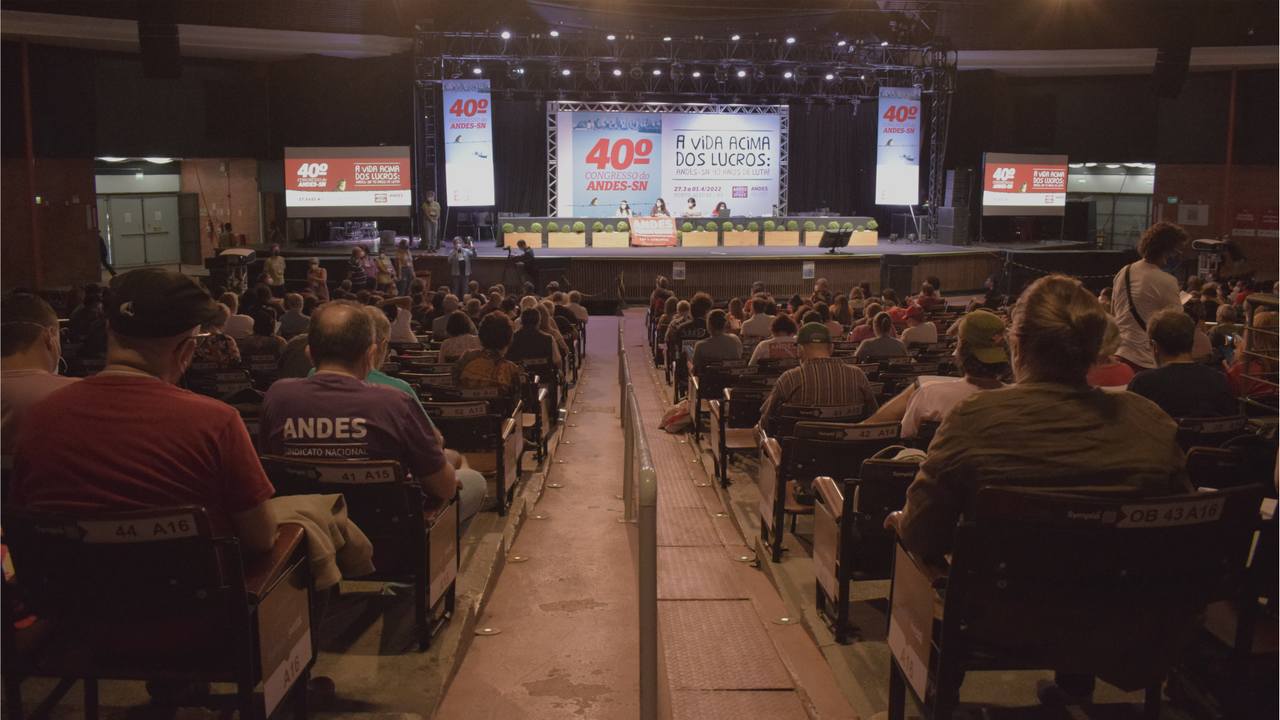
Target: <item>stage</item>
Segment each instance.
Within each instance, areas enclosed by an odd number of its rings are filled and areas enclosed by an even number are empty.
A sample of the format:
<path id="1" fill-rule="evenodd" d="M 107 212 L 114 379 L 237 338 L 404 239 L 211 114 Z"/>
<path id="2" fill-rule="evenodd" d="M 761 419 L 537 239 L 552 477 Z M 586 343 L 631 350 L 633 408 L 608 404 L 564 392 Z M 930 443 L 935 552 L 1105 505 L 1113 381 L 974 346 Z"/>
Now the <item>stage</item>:
<path id="1" fill-rule="evenodd" d="M 534 248 L 540 287 L 553 280 L 600 303 L 645 302 L 658 275 L 669 277 L 673 289 L 683 298 L 697 291 L 708 291 L 719 301 L 746 294 L 752 282 L 761 280 L 776 297 L 809 292 L 815 278 L 826 278 L 835 289 L 843 291 L 865 281 L 875 290 L 890 286 L 901 294 L 915 292 L 928 277 L 940 280 L 944 294 L 979 292 L 991 277 L 1006 285 L 1010 282 L 1010 258 L 1034 258 L 1018 263 L 1054 271 L 1081 272 L 1077 267 L 1121 265 L 1120 253 L 1095 250 L 1091 244 L 1081 242 L 993 243 L 965 246 L 882 240 L 876 246 L 842 248 L 833 254 L 817 247 L 726 247 Z M 319 257 L 334 285 L 346 276 L 346 259 L 354 243 L 326 243 L 319 246 L 292 245 L 281 251 L 289 259 L 287 277 L 291 282 L 306 277 L 306 258 Z M 507 250 L 490 241 L 477 242 L 472 278 L 486 286 L 497 283 L 517 288 L 525 279 L 508 259 Z M 418 273 L 430 273 L 432 286 L 447 284 L 450 272 L 446 248 L 434 254 L 414 249 Z M 260 257 L 265 248 L 257 247 Z"/>

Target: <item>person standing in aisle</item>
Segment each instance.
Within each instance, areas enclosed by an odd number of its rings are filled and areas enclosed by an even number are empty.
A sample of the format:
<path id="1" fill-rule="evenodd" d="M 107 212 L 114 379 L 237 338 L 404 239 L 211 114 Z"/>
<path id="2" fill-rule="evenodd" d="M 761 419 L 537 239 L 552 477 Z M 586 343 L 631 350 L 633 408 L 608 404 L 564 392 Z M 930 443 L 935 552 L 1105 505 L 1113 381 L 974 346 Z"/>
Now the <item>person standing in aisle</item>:
<path id="1" fill-rule="evenodd" d="M 472 259 L 475 254 L 474 249 L 459 236 L 454 236 L 453 241 L 453 248 L 448 257 L 451 277 L 455 294 L 459 297 L 463 297 L 466 292 L 470 280 Z"/>
<path id="2" fill-rule="evenodd" d="M 422 233 L 421 246 L 430 252 L 435 252 L 439 246 L 438 234 L 439 230 L 439 220 L 441 212 L 441 205 L 437 202 L 435 191 L 428 191 L 422 204 L 424 220 Z"/>

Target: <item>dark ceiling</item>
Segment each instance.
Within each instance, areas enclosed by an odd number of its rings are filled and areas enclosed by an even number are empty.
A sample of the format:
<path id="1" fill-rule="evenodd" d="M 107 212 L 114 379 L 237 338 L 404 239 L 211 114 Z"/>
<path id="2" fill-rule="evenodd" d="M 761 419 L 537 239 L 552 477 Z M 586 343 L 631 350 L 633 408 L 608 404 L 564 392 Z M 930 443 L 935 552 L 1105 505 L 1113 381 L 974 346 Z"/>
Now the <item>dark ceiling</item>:
<path id="1" fill-rule="evenodd" d="M 1271 0 L 780 0 L 436 0 L 39 0 L 4 0 L 3 9 L 126 19 L 146 18 L 177 23 L 305 31 L 410 36 L 416 23 L 435 30 L 539 32 L 552 28 L 712 36 L 725 33 L 773 35 L 783 31 L 797 34 L 890 37 L 937 35 L 947 39 L 954 48 L 967 50 L 1276 45 L 1280 3 Z"/>

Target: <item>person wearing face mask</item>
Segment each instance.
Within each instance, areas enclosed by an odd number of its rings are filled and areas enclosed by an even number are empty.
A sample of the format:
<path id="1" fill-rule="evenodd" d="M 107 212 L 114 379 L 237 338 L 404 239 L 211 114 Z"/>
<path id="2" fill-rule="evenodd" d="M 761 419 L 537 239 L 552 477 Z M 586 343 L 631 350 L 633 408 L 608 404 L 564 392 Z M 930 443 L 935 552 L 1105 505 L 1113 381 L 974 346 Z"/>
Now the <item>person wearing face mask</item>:
<path id="1" fill-rule="evenodd" d="M 1121 344 L 1115 356 L 1138 371 L 1155 368 L 1157 364 L 1151 348 L 1147 330 L 1147 321 L 1163 309 L 1181 309 L 1179 282 L 1164 268 L 1177 265 L 1182 248 L 1188 241 L 1188 235 L 1181 226 L 1161 221 L 1147 229 L 1139 240 L 1138 249 L 1141 259 L 1122 268 L 1115 276 L 1112 288 L 1112 311 L 1120 332 Z"/>
<path id="2" fill-rule="evenodd" d="M 7 294 L 0 303 L 0 385 L 0 451 L 7 456 L 12 454 L 16 437 L 27 410 L 55 391 L 75 382 L 77 378 L 64 377 L 56 374 L 61 352 L 58 318 L 51 306 L 39 296 L 23 292 Z"/>
<path id="3" fill-rule="evenodd" d="M 312 257 L 309 262 L 309 267 L 307 275 L 307 282 L 308 290 L 317 298 L 322 302 L 330 301 L 330 297 L 328 285 L 327 270 L 320 265 L 319 259 Z"/>
<path id="4" fill-rule="evenodd" d="M 145 267 L 115 277 L 108 309 L 108 351 L 104 371 L 57 391 L 29 409 L 18 434 L 9 501 L 18 507 L 71 514 L 84 514 L 191 505 L 205 507 L 215 535 L 236 537 L 245 553 L 269 551 L 276 537 L 276 521 L 266 501 L 274 494 L 243 421 L 233 406 L 175 386 L 191 363 L 201 325 L 213 319 L 217 305 L 192 278 L 169 270 Z"/>

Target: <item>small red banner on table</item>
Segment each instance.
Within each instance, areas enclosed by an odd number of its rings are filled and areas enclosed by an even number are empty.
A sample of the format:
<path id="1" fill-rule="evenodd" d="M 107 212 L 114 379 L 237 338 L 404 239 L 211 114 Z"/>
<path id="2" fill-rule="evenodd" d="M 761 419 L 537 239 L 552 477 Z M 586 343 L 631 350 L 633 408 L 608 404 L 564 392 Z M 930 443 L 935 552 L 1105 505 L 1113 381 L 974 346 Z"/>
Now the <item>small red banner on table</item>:
<path id="1" fill-rule="evenodd" d="M 650 247 L 672 247 L 677 245 L 676 225 L 673 218 L 669 216 L 633 216 L 631 220 L 631 235 L 630 242 L 631 246 Z"/>

